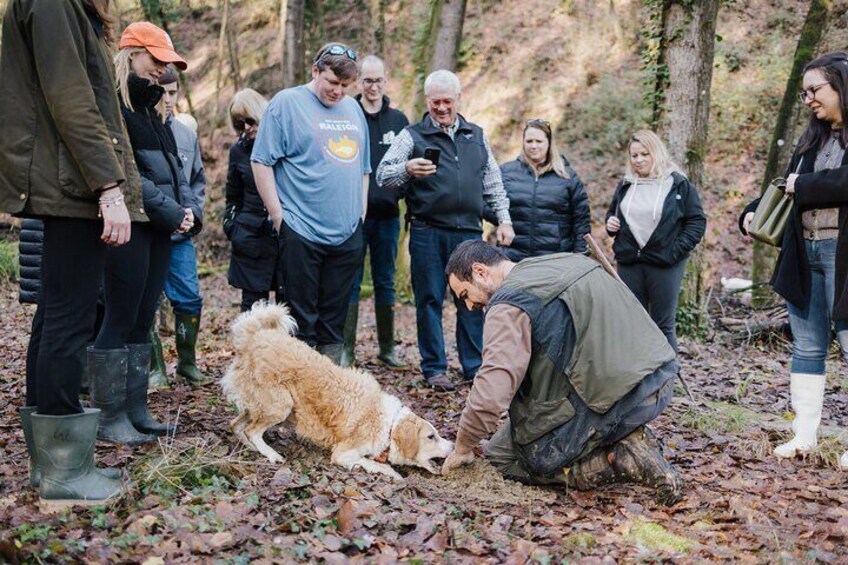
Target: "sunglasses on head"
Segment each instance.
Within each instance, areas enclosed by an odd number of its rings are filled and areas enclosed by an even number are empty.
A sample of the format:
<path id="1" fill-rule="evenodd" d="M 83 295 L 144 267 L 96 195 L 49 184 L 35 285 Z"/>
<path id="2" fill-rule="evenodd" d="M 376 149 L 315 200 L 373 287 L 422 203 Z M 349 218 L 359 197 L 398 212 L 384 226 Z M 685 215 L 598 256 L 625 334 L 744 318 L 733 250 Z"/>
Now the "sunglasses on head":
<path id="1" fill-rule="evenodd" d="M 234 120 L 233 124 L 236 130 L 240 131 L 244 130 L 245 126 L 251 126 L 253 127 L 257 125 L 257 121 L 252 118 L 246 118 Z"/>
<path id="2" fill-rule="evenodd" d="M 346 55 L 351 61 L 357 61 L 358 57 L 356 52 L 352 49 L 339 44 L 334 44 L 325 49 L 315 60 L 316 64 L 321 59 L 327 55 L 339 56 Z"/>

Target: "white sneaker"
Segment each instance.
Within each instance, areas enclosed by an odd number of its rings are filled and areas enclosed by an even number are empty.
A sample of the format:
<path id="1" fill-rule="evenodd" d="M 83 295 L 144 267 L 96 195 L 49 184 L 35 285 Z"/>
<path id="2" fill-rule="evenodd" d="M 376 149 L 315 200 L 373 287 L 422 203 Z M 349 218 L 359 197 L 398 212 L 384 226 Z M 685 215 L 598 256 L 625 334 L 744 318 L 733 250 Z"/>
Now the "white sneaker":
<path id="1" fill-rule="evenodd" d="M 791 402 L 795 417 L 791 425 L 795 436 L 789 441 L 774 448 L 774 455 L 780 458 L 791 458 L 797 455 L 814 450 L 817 446 L 817 433 L 821 418 L 826 376 L 823 375 L 792 373 L 790 383 Z"/>

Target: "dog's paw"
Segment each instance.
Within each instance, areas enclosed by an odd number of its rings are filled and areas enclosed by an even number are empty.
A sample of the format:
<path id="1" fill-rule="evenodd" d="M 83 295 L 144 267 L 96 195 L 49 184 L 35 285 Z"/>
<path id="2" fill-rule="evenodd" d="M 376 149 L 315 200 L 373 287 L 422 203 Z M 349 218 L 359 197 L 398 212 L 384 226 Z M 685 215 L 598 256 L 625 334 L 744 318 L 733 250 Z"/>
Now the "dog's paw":
<path id="1" fill-rule="evenodd" d="M 271 463 L 278 464 L 284 463 L 284 459 L 281 455 L 277 454 L 273 454 L 275 455 L 270 455 L 267 457 Z"/>

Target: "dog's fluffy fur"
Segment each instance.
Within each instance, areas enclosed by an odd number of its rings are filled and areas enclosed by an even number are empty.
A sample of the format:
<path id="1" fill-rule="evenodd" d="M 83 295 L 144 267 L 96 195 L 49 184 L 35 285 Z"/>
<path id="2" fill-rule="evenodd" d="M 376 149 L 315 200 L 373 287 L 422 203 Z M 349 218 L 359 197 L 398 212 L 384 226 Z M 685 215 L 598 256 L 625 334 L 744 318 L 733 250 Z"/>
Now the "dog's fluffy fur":
<path id="1" fill-rule="evenodd" d="M 239 414 L 231 424 L 233 431 L 245 445 L 260 452 L 273 462 L 283 461 L 281 455 L 265 443 L 262 436 L 267 429 L 288 420 L 293 424 L 298 435 L 332 451 L 331 461 L 348 469 L 358 466 L 369 472 L 381 473 L 397 479 L 401 478 L 390 465 L 373 460 L 388 450 L 388 463 L 418 466 L 438 475 L 440 469 L 437 460 L 447 457 L 452 448 L 451 442 L 442 439 L 432 425 L 414 414 L 395 397 L 382 392 L 374 377 L 360 370 L 341 368 L 294 337 L 297 327 L 286 306 L 258 303 L 251 311 L 241 314 L 233 324 L 231 334 L 236 357 L 221 380 L 225 396 L 238 407 Z"/>

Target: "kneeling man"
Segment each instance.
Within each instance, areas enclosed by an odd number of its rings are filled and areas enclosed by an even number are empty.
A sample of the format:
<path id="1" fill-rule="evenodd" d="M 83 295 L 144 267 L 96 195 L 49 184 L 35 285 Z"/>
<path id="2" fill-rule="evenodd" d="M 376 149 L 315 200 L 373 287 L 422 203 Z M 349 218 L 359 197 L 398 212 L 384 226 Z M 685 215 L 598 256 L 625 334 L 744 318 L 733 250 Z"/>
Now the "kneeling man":
<path id="1" fill-rule="evenodd" d="M 478 240 L 461 243 L 450 257 L 445 271 L 452 291 L 470 309 L 486 309 L 483 342 L 483 364 L 476 377 L 459 424 L 455 449 L 444 463 L 443 473 L 474 460 L 473 447 L 494 431 L 502 413 L 508 410 L 509 419 L 493 436 L 485 449 L 486 456 L 505 477 L 530 484 L 560 484 L 584 490 L 615 482 L 637 482 L 655 489 L 658 502 L 671 505 L 681 498 L 682 481 L 676 470 L 665 460 L 655 438 L 644 425 L 659 415 L 671 399 L 673 382 L 679 368 L 673 349 L 631 292 L 605 272 L 597 262 L 578 254 L 554 254 L 513 263 L 498 249 Z"/>

